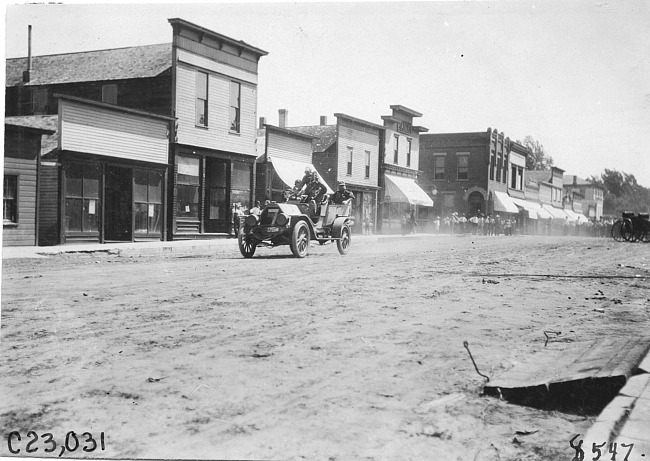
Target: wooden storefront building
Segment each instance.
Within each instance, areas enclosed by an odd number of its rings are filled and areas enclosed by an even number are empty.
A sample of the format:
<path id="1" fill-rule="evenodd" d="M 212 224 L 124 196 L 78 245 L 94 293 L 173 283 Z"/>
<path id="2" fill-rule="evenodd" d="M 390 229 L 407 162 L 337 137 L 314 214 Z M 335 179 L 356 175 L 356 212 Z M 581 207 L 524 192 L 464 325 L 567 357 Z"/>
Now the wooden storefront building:
<path id="1" fill-rule="evenodd" d="M 3 246 L 38 245 L 39 213 L 39 175 L 42 139 L 44 135 L 50 135 L 55 132 L 48 129 L 22 124 L 18 120 L 14 121 L 5 120 L 5 127 L 3 197 Z"/>
<path id="2" fill-rule="evenodd" d="M 229 210 L 233 203 L 250 205 L 254 188 L 254 175 L 257 97 L 257 67 L 259 59 L 267 52 L 180 19 L 169 19 L 173 32 L 172 43 L 74 53 L 8 59 L 6 63 L 6 117 L 58 116 L 60 148 L 42 159 L 48 165 L 40 170 L 45 187 L 57 190 L 56 201 L 50 193 L 40 208 L 48 227 L 41 245 L 74 241 L 137 241 L 141 239 L 161 239 L 208 238 L 227 234 L 229 230 Z M 118 194 L 119 190 L 127 190 L 125 197 Z"/>

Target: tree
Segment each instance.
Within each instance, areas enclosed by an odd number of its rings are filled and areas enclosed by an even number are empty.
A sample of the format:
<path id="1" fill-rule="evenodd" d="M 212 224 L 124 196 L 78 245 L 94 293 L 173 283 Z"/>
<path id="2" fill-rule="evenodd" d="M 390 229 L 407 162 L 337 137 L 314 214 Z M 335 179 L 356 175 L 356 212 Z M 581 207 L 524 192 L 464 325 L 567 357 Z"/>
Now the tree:
<path id="1" fill-rule="evenodd" d="M 552 157 L 547 155 L 542 144 L 529 135 L 524 139 L 523 143 L 519 142 L 529 149 L 532 153 L 527 156 L 526 168 L 529 170 L 550 170 L 554 163 Z"/>
<path id="2" fill-rule="evenodd" d="M 592 176 L 588 180 L 604 188 L 605 191 L 603 205 L 603 212 L 607 215 L 620 215 L 623 211 L 640 212 L 648 212 L 650 205 L 650 189 L 644 187 L 639 185 L 634 175 L 615 170 L 605 169 L 603 173 L 598 177 Z"/>

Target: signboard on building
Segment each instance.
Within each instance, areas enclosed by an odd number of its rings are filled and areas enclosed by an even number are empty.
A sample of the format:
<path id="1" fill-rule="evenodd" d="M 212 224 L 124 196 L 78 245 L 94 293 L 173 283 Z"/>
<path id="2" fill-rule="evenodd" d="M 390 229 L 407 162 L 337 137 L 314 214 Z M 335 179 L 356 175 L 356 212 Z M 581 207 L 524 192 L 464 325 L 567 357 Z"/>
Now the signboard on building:
<path id="1" fill-rule="evenodd" d="M 412 124 L 408 122 L 404 121 L 400 121 L 398 122 L 397 123 L 397 131 L 406 134 L 411 134 L 412 130 Z"/>

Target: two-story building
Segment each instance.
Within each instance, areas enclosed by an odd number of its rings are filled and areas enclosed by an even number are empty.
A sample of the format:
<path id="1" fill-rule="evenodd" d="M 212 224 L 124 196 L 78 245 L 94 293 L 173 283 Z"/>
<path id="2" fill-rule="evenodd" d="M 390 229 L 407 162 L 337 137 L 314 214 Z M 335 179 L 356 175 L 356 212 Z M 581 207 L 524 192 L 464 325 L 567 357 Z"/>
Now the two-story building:
<path id="1" fill-rule="evenodd" d="M 569 221 L 573 222 L 577 221 L 577 217 L 564 211 L 564 197 L 563 180 L 564 170 L 557 167 L 551 167 L 551 170 L 540 170 L 528 171 L 526 175 L 526 193 L 529 198 L 536 197 L 543 210 L 547 213 L 544 217 L 553 221 L 555 227 L 561 226 L 565 221 Z"/>
<path id="2" fill-rule="evenodd" d="M 420 167 L 420 143 L 421 133 L 425 133 L 429 130 L 422 126 L 414 125 L 414 119 L 421 117 L 421 113 L 401 105 L 391 105 L 392 114 L 381 117 L 384 123 L 384 134 L 382 152 L 380 156 L 379 175 L 379 183 L 380 218 L 378 223 L 382 232 L 387 233 L 401 231 L 401 220 L 413 210 L 416 219 L 429 217 L 429 211 L 433 205 L 433 201 L 430 195 L 419 185 Z"/>
<path id="3" fill-rule="evenodd" d="M 257 67 L 260 58 L 267 52 L 180 19 L 169 19 L 172 29 L 172 43 L 107 50 L 31 57 L 7 60 L 6 117 L 56 117 L 58 147 L 45 158 L 51 167 L 45 174 L 59 185 L 53 205 L 58 207 L 54 233 L 49 244 L 76 241 L 126 241 L 210 237 L 227 234 L 230 203 L 250 204 L 254 188 L 257 94 Z"/>
<path id="4" fill-rule="evenodd" d="M 420 155 L 422 174 L 420 184 L 426 189 L 432 190 L 436 198 L 435 213 L 440 216 L 448 216 L 454 212 L 468 216 L 485 215 L 519 217 L 524 205 L 517 206 L 514 200 L 525 202 L 524 186 L 526 158 L 529 152 L 523 145 L 511 140 L 497 130 L 489 128 L 484 132 L 426 134 L 422 135 L 420 141 Z"/>
<path id="5" fill-rule="evenodd" d="M 289 129 L 316 137 L 313 144 L 313 164 L 326 182 L 336 188 L 339 182 L 344 182 L 347 189 L 355 194 L 352 209 L 355 220 L 354 231 L 361 233 L 364 222 L 377 223 L 378 174 L 384 127 L 346 114 L 334 113 L 337 121 L 336 125 L 327 125 L 326 117 L 321 117 L 321 125 L 293 127 Z"/>
<path id="6" fill-rule="evenodd" d="M 565 175 L 563 181 L 565 193 L 568 197 L 575 197 L 575 193 L 580 195 L 580 200 L 571 200 L 573 207 L 573 211 L 578 212 L 593 220 L 600 220 L 603 213 L 604 191 L 602 187 L 581 178 L 575 175 Z"/>

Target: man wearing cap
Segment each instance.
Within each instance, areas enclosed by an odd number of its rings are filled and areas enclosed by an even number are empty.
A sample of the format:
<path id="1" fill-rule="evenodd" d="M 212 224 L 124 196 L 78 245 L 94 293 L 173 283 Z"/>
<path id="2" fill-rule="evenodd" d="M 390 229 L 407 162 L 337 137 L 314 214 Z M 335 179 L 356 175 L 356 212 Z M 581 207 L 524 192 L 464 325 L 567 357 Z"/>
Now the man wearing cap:
<path id="1" fill-rule="evenodd" d="M 342 204 L 344 201 L 355 198 L 354 194 L 346 189 L 345 182 L 341 181 L 338 184 L 338 190 L 331 195 L 331 201 L 335 204 Z"/>

